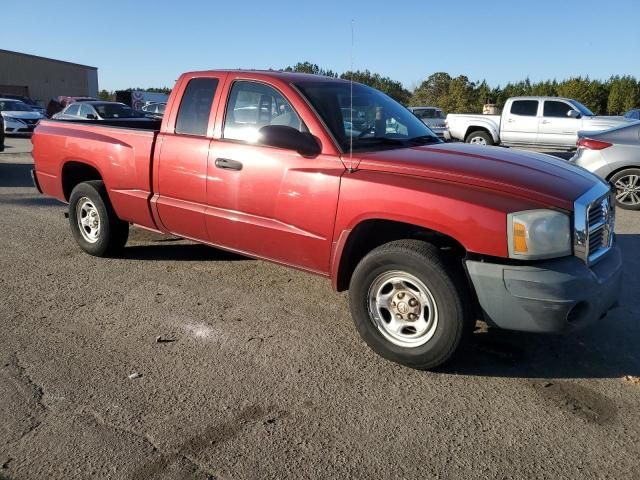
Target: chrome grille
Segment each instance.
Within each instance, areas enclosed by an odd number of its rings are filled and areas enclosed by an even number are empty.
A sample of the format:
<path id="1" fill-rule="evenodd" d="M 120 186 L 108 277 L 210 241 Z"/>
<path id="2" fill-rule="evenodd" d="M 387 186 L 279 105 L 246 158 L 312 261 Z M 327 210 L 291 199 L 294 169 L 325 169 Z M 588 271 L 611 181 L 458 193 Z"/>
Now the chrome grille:
<path id="1" fill-rule="evenodd" d="M 594 263 L 608 251 L 613 243 L 615 220 L 615 200 L 608 186 L 603 183 L 599 183 L 578 199 L 575 203 L 575 212 L 574 253 L 589 265 Z"/>

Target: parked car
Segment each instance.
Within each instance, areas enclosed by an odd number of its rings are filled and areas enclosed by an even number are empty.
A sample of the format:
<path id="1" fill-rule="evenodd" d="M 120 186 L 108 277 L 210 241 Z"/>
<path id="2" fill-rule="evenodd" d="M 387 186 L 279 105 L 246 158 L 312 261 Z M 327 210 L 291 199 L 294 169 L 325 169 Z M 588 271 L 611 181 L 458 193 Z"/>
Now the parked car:
<path id="1" fill-rule="evenodd" d="M 631 120 L 640 120 L 640 108 L 635 108 L 637 109 L 632 109 L 625 113 L 624 117 Z"/>
<path id="2" fill-rule="evenodd" d="M 40 105 L 34 100 L 29 97 L 20 95 L 6 94 L 0 93 L 0 98 L 3 98 L 21 101 L 31 107 L 35 111 L 44 115 L 45 113 L 45 108 Z"/>
<path id="3" fill-rule="evenodd" d="M 609 182 L 615 190 L 616 198 L 616 203 L 620 208 L 632 210 L 640 210 L 640 121 L 634 123 L 597 133 L 580 132 L 576 154 L 569 160 L 574 164 L 579 165 Z"/>
<path id="4" fill-rule="evenodd" d="M 168 93 L 152 92 L 137 90 L 126 90 L 122 91 L 116 91 L 116 96 L 115 101 L 126 104 L 135 110 L 141 110 L 142 107 L 150 103 L 166 103 L 168 98 Z"/>
<path id="5" fill-rule="evenodd" d="M 62 96 L 51 98 L 47 106 L 46 112 L 46 116 L 50 118 L 56 114 L 62 111 L 64 108 L 72 103 L 79 102 L 92 101 L 96 101 L 96 99 L 92 97 L 84 97 Z"/>
<path id="6" fill-rule="evenodd" d="M 458 140 L 481 145 L 532 146 L 568 150 L 575 150 L 578 131 L 599 131 L 625 124 L 632 120 L 621 117 L 597 116 L 581 103 L 572 99 L 556 97 L 512 97 L 507 100 L 501 115 L 448 114 L 446 119 L 451 137 Z"/>
<path id="7" fill-rule="evenodd" d="M 418 106 L 416 107 L 409 107 L 410 110 L 441 139 L 449 139 L 450 137 L 448 130 L 445 123 L 445 115 L 443 111 L 436 107 Z"/>
<path id="8" fill-rule="evenodd" d="M 233 71 L 190 72 L 181 76 L 171 94 L 161 128 L 141 124 L 127 128 L 53 120 L 41 121 L 32 140 L 36 186 L 45 193 L 68 203 L 72 236 L 86 253 L 100 257 L 117 255 L 126 244 L 130 223 L 329 277 L 336 291 L 349 290 L 350 309 L 360 335 L 374 351 L 393 361 L 416 368 L 431 368 L 448 361 L 480 315 L 496 327 L 536 332 L 558 332 L 578 329 L 600 318 L 616 304 L 621 284 L 621 257 L 613 231 L 614 213 L 609 185 L 587 171 L 548 155 L 495 148 L 443 143 L 405 107 L 373 88 L 339 79 L 285 72 Z M 349 106 L 352 93 L 360 110 L 377 113 L 357 135 L 348 135 L 342 108 Z M 400 125 L 389 133 L 388 124 Z"/>
<path id="9" fill-rule="evenodd" d="M 142 107 L 140 110 L 143 114 L 151 118 L 162 118 L 166 107 L 166 103 L 151 103 Z"/>
<path id="10" fill-rule="evenodd" d="M 2 116 L 5 134 L 31 134 L 39 121 L 45 117 L 41 114 L 35 111 L 28 105 L 21 101 L 4 98 L 0 98 L 0 112 Z"/>
<path id="11" fill-rule="evenodd" d="M 73 120 L 96 120 L 119 119 L 147 119 L 144 115 L 135 111 L 126 105 L 118 102 L 92 101 L 85 101 L 81 102 L 75 102 L 69 105 L 61 112 L 52 117 L 56 119 Z"/>
<path id="12" fill-rule="evenodd" d="M 4 125 L 3 116 L 2 118 L 2 114 L 0 111 L 0 152 L 3 152 L 5 148 L 4 139 L 5 141 Z"/>

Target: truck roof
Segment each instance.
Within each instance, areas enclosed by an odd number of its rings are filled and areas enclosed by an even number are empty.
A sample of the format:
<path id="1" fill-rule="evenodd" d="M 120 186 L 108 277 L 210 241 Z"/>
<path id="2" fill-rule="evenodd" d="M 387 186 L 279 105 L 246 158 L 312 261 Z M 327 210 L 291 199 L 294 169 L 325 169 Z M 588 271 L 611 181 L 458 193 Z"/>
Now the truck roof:
<path id="1" fill-rule="evenodd" d="M 265 76 L 291 82 L 303 80 L 319 82 L 343 82 L 348 83 L 348 80 L 339 78 L 307 73 L 282 71 L 283 70 L 268 70 L 246 69 L 212 69 L 214 70 L 209 70 L 185 72 L 184 75 L 192 76 L 196 76 L 214 72 L 220 73 L 241 74 L 246 74 L 249 76 L 256 75 Z"/>
<path id="2" fill-rule="evenodd" d="M 515 97 L 510 97 L 509 100 L 555 100 L 572 101 L 576 101 L 573 99 L 565 97 L 549 96 L 513 96 Z"/>

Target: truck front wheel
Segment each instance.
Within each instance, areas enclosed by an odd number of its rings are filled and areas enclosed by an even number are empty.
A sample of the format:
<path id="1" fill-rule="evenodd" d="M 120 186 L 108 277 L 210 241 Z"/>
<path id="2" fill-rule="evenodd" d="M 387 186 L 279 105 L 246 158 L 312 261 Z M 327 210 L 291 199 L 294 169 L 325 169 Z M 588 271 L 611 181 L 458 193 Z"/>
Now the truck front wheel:
<path id="1" fill-rule="evenodd" d="M 465 142 L 468 143 L 480 145 L 490 145 L 488 146 L 494 145 L 494 141 L 490 134 L 484 131 L 480 130 L 476 130 L 468 134 L 466 138 L 465 137 Z"/>
<path id="2" fill-rule="evenodd" d="M 457 349 L 465 333 L 470 332 L 472 324 L 469 310 L 468 291 L 460 277 L 453 269 L 446 266 L 437 248 L 426 242 L 414 240 L 400 240 L 383 245 L 370 252 L 356 267 L 350 282 L 350 308 L 358 332 L 368 345 L 378 354 L 392 361 L 417 369 L 427 369 L 434 368 L 448 361 Z"/>
<path id="3" fill-rule="evenodd" d="M 82 182 L 74 188 L 70 196 L 69 205 L 69 220 L 72 233 L 77 243 L 83 250 L 91 255 L 101 257 L 113 256 L 122 250 L 128 238 L 129 224 L 118 219 L 109 200 L 107 192 L 103 182 L 99 180 Z"/>

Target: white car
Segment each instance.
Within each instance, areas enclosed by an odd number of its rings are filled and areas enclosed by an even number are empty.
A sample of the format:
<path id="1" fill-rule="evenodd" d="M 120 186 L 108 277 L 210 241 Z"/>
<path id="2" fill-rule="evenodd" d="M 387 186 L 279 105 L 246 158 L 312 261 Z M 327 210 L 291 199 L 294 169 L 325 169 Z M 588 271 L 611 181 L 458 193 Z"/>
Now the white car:
<path id="1" fill-rule="evenodd" d="M 39 121 L 46 117 L 40 113 L 35 111 L 24 102 L 12 99 L 0 98 L 0 113 L 4 122 L 5 134 L 16 134 L 20 135 L 27 134 L 31 134 Z"/>
<path id="2" fill-rule="evenodd" d="M 449 114 L 446 119 L 451 137 L 458 140 L 482 145 L 531 146 L 571 150 L 575 149 L 579 131 L 600 131 L 629 123 L 633 120 L 622 117 L 597 116 L 581 103 L 573 99 L 556 97 L 512 97 L 507 100 L 501 115 Z"/>

